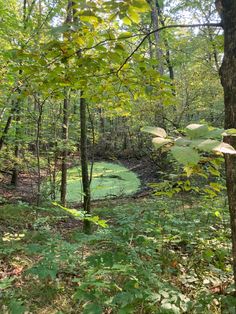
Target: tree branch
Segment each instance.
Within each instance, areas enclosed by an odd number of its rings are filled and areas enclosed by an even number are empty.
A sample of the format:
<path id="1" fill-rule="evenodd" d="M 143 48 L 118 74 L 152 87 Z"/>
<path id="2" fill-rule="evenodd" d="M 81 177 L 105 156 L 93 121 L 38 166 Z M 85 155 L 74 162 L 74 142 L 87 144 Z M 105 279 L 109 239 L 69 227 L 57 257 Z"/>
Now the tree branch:
<path id="1" fill-rule="evenodd" d="M 169 25 L 163 26 L 155 30 L 153 30 L 148 33 L 144 36 L 140 42 L 130 54 L 124 61 L 121 66 L 120 66 L 116 72 L 117 74 L 121 71 L 124 66 L 132 57 L 138 50 L 149 36 L 157 32 L 161 31 L 165 29 L 176 28 L 186 28 L 205 27 L 222 27 L 222 24 L 220 23 L 198 23 L 196 24 L 179 24 Z"/>

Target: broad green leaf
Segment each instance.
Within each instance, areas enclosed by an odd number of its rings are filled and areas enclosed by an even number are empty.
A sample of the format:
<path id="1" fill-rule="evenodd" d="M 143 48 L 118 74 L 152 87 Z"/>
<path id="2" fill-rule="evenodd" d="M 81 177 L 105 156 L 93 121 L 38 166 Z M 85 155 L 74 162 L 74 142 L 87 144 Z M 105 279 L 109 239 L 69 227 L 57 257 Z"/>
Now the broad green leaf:
<path id="1" fill-rule="evenodd" d="M 0 290 L 3 290 L 8 288 L 11 287 L 12 283 L 15 279 L 15 277 L 5 277 L 7 278 L 3 278 L 0 282 Z"/>
<path id="2" fill-rule="evenodd" d="M 227 129 L 229 130 L 225 130 L 225 132 L 221 135 L 226 136 L 236 136 L 236 129 Z"/>
<path id="3" fill-rule="evenodd" d="M 186 127 L 186 132 L 188 136 L 192 139 L 200 138 L 205 136 L 208 132 L 208 127 L 207 125 L 199 124 L 191 124 Z"/>
<path id="4" fill-rule="evenodd" d="M 196 164 L 199 162 L 200 158 L 200 156 L 196 150 L 190 147 L 181 147 L 175 146 L 171 148 L 171 152 L 174 158 L 180 163 L 185 165 L 192 164 Z"/>
<path id="5" fill-rule="evenodd" d="M 218 192 L 220 192 L 222 190 L 226 189 L 226 187 L 220 184 L 215 182 L 211 182 L 210 184 L 211 188 Z"/>
<path id="6" fill-rule="evenodd" d="M 152 142 L 153 142 L 155 148 L 157 149 L 163 146 L 172 142 L 170 139 L 166 139 L 161 137 L 156 137 L 158 138 L 153 138 Z"/>
<path id="7" fill-rule="evenodd" d="M 209 129 L 208 133 L 206 134 L 205 138 L 214 139 L 221 139 L 224 131 L 224 129 L 216 128 L 212 129 Z"/>
<path id="8" fill-rule="evenodd" d="M 236 154 L 236 150 L 230 145 L 226 143 L 222 142 L 224 143 L 221 143 L 216 147 L 213 149 L 213 151 L 222 153 L 227 154 Z"/>
<path id="9" fill-rule="evenodd" d="M 137 12 L 146 12 L 150 10 L 150 8 L 147 1 L 145 0 L 133 0 L 132 3 L 132 4 L 135 8 Z"/>
<path id="10" fill-rule="evenodd" d="M 167 135 L 165 130 L 163 128 L 155 127 L 145 126 L 147 127 L 143 127 L 142 130 L 144 132 L 146 132 L 154 135 L 159 137 L 166 138 Z"/>
<path id="11" fill-rule="evenodd" d="M 179 139 L 178 137 L 175 141 L 175 145 L 180 146 L 188 146 L 190 145 L 192 141 L 188 139 L 179 137 Z"/>
<path id="12" fill-rule="evenodd" d="M 211 151 L 219 145 L 220 145 L 220 142 L 216 140 L 206 139 L 208 140 L 204 140 L 200 142 L 197 146 L 197 148 L 203 151 L 211 152 L 209 151 Z"/>
<path id="13" fill-rule="evenodd" d="M 170 314 L 178 314 L 180 313 L 180 309 L 174 304 L 173 303 L 169 303 L 168 299 L 164 299 L 162 302 L 162 303 L 161 307 L 162 311 L 161 313 Z"/>
<path id="14" fill-rule="evenodd" d="M 119 308 L 118 314 L 130 314 L 134 313 L 134 306 L 133 304 L 129 304 L 125 306 L 120 309 Z"/>
<path id="15" fill-rule="evenodd" d="M 86 304 L 84 308 L 83 314 L 102 314 L 103 312 L 102 308 L 99 304 L 95 303 L 88 303 L 90 304 Z"/>
<path id="16" fill-rule="evenodd" d="M 119 34 L 118 39 L 123 39 L 128 38 L 133 35 L 132 34 L 131 32 L 130 32 L 123 32 Z"/>
<path id="17" fill-rule="evenodd" d="M 60 25 L 62 26 L 53 27 L 51 30 L 52 33 L 55 34 L 65 33 L 66 32 L 70 30 L 68 29 L 70 29 L 68 25 Z"/>
<path id="18" fill-rule="evenodd" d="M 26 308 L 24 307 L 23 302 L 19 300 L 14 299 L 12 300 L 11 300 L 9 305 L 10 313 L 13 314 L 24 314 L 26 312 Z"/>
<path id="19" fill-rule="evenodd" d="M 80 18 L 81 21 L 91 23 L 89 24 L 94 25 L 96 26 L 99 22 L 97 17 L 93 15 L 88 16 L 84 15 L 81 15 Z"/>

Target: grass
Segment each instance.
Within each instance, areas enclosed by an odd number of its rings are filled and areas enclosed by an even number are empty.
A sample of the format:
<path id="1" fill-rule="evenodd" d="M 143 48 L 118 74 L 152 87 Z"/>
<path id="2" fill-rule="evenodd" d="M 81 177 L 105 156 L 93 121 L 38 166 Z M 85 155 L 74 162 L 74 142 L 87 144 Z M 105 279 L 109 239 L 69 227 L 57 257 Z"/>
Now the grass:
<path id="1" fill-rule="evenodd" d="M 110 206 L 107 200 L 107 206 L 93 209 L 95 214 L 108 221 L 108 228 L 94 227 L 94 233 L 90 236 L 82 234 L 82 226 L 60 208 L 37 208 L 24 204 L 0 206 L 1 233 L 0 244 L 0 287 L 1 291 L 0 312 L 4 314 L 22 314 L 28 312 L 38 314 L 108 314 L 170 314 L 174 313 L 205 314 L 235 313 L 235 299 L 230 296 L 232 280 L 230 234 L 228 223 L 228 212 L 221 197 L 213 200 L 203 199 L 171 199 L 159 197 L 155 199 L 146 199 Z"/>
<path id="2" fill-rule="evenodd" d="M 101 162 L 95 162 L 93 170 L 93 178 L 91 186 L 92 200 L 101 199 L 115 197 L 119 197 L 124 196 L 131 195 L 138 191 L 141 184 L 139 179 L 136 174 L 125 167 L 121 165 L 115 163 Z M 68 190 L 68 202 L 76 202 L 81 201 L 82 194 L 81 177 L 81 171 L 80 167 L 75 167 L 68 170 L 68 182 L 67 186 Z"/>

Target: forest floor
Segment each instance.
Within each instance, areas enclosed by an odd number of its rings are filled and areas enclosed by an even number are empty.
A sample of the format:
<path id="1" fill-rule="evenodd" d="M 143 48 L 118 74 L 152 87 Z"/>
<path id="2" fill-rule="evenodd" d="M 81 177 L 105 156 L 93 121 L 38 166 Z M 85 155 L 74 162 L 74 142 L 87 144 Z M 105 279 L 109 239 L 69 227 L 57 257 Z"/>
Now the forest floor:
<path id="1" fill-rule="evenodd" d="M 170 199 L 162 196 L 152 196 L 148 183 L 158 181 L 152 163 L 148 160 L 132 160 L 119 162 L 138 174 L 142 184 L 140 191 L 132 196 L 102 200 L 97 200 L 92 203 L 92 211 L 94 216 L 93 231 L 91 235 L 83 235 L 83 221 L 59 207 L 46 202 L 39 207 L 35 206 L 36 175 L 21 173 L 18 189 L 13 189 L 9 184 L 10 176 L 5 176 L 1 183 L 0 192 L 0 314 L 23 314 L 27 313 L 44 314 L 150 314 L 199 313 L 235 313 L 236 300 L 231 295 L 233 279 L 232 275 L 229 219 L 224 196 L 213 198 L 185 193 Z M 75 203 L 77 210 L 81 205 Z"/>
<path id="2" fill-rule="evenodd" d="M 235 313 L 235 298 L 231 296 L 232 286 L 232 274 L 230 254 L 230 230 L 228 224 L 228 213 L 223 196 L 213 200 L 204 198 L 189 197 L 172 199 L 160 197 L 156 198 L 148 198 L 121 201 L 107 200 L 93 208 L 93 214 L 99 217 L 100 221 L 93 225 L 93 234 L 85 235 L 82 231 L 82 221 L 78 220 L 59 207 L 46 206 L 38 208 L 23 202 L 1 205 L 0 212 L 0 288 L 1 292 L 0 305 L 1 313 L 21 314 L 25 313 L 46 314 L 118 314 L 217 313 Z M 106 227 L 102 219 L 106 220 Z"/>
<path id="3" fill-rule="evenodd" d="M 11 172 L 3 174 L 0 178 L 0 204 L 1 202 L 1 198 L 11 200 L 11 202 L 15 202 L 21 200 L 32 204 L 36 202 L 37 187 L 37 183 L 38 177 L 36 171 L 29 172 L 21 172 L 19 175 L 19 182 L 16 188 L 10 185 L 11 179 Z M 134 158 L 130 159 L 113 160 L 113 162 L 118 164 L 123 165 L 135 173 L 136 173 L 141 182 L 141 186 L 139 192 L 134 195 L 138 197 L 140 196 L 149 194 L 151 190 L 148 184 L 157 181 L 156 173 L 153 162 L 147 158 L 140 160 Z M 41 177 L 44 181 L 48 176 L 47 171 L 42 171 Z M 106 162 L 112 162 L 110 159 Z M 103 161 L 102 159 L 98 161 Z M 73 165 L 70 166 L 73 167 Z"/>

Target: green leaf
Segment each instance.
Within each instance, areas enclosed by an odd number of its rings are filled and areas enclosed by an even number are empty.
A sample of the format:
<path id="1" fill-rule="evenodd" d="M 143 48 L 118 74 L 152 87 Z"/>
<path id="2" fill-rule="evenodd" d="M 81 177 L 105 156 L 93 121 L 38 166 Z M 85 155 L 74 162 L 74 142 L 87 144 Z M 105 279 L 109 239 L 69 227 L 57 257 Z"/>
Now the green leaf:
<path id="1" fill-rule="evenodd" d="M 118 43 L 116 44 L 114 49 L 117 50 L 121 51 L 125 51 L 125 49 L 124 45 L 120 44 L 122 43 Z"/>
<path id="2" fill-rule="evenodd" d="M 45 260 L 44 263 L 39 264 L 32 268 L 27 271 L 28 273 L 33 274 L 37 276 L 41 279 L 51 278 L 53 280 L 55 279 L 58 272 L 58 265 L 54 262 L 47 260 Z"/>
<path id="3" fill-rule="evenodd" d="M 236 154 L 236 150 L 230 145 L 226 143 L 223 142 L 221 143 L 216 147 L 213 150 L 213 151 L 222 153 L 227 154 Z"/>
<path id="4" fill-rule="evenodd" d="M 97 17 L 93 15 L 81 15 L 80 18 L 81 21 L 90 23 L 92 25 L 97 25 L 98 23 L 99 22 Z"/>
<path id="5" fill-rule="evenodd" d="M 196 164 L 199 162 L 200 158 L 200 156 L 197 151 L 190 147 L 181 147 L 175 146 L 171 148 L 171 152 L 174 158 L 180 163 L 185 165 L 190 164 Z"/>
<path id="6" fill-rule="evenodd" d="M 213 129 L 209 129 L 208 134 L 207 132 L 206 138 L 213 139 L 221 139 L 224 131 L 224 129 L 219 128 L 215 128 Z"/>
<path id="7" fill-rule="evenodd" d="M 191 124 L 186 127 L 186 132 L 188 136 L 192 139 L 200 138 L 205 136 L 209 132 L 208 127 L 207 125 L 199 124 Z"/>
<path id="8" fill-rule="evenodd" d="M 103 312 L 102 308 L 99 304 L 95 303 L 88 303 L 90 304 L 86 304 L 84 308 L 83 314 L 102 314 Z"/>
<path id="9" fill-rule="evenodd" d="M 145 12 L 150 11 L 150 8 L 146 0 L 133 0 L 132 3 L 132 4 L 135 8 L 137 12 Z"/>
<path id="10" fill-rule="evenodd" d="M 225 130 L 225 132 L 221 135 L 226 136 L 236 136 L 236 129 L 227 129 L 229 130 Z"/>
<path id="11" fill-rule="evenodd" d="M 118 314 L 130 314 L 134 313 L 134 306 L 131 304 L 130 304 L 126 305 L 127 306 L 121 308 L 120 310 L 119 308 Z"/>
<path id="12" fill-rule="evenodd" d="M 144 132 L 146 132 L 154 135 L 159 137 L 166 138 L 167 135 L 165 130 L 163 128 L 155 127 L 145 126 L 147 127 L 143 127 L 141 130 Z"/>
<path id="13" fill-rule="evenodd" d="M 141 17 L 140 19 L 140 15 L 137 12 L 134 7 L 130 6 L 129 7 L 127 11 L 128 16 L 131 20 L 133 22 L 137 24 L 140 23 Z"/>
<path id="14" fill-rule="evenodd" d="M 13 301 L 12 299 L 9 305 L 10 313 L 13 314 L 24 314 L 26 310 L 24 306 L 22 305 L 22 301 L 16 300 L 13 299 Z"/>
<path id="15" fill-rule="evenodd" d="M 178 137 L 175 141 L 175 145 L 180 146 L 189 146 L 192 142 L 191 140 L 184 138 L 179 137 L 179 139 Z"/>
<path id="16" fill-rule="evenodd" d="M 208 140 L 204 140 L 200 142 L 197 146 L 197 148 L 203 151 L 209 152 L 211 151 L 219 145 L 220 145 L 220 142 L 216 140 L 206 139 Z"/>
<path id="17" fill-rule="evenodd" d="M 171 143 L 173 142 L 169 139 L 167 139 L 160 137 L 156 137 L 158 138 L 153 138 L 152 142 L 153 142 L 155 148 L 158 149 L 163 146 L 167 144 Z"/>
<path id="18" fill-rule="evenodd" d="M 3 278 L 0 282 L 0 290 L 3 290 L 8 288 L 11 287 L 12 283 L 15 279 L 15 277 L 5 277 L 7 278 Z"/>
<path id="19" fill-rule="evenodd" d="M 167 299 L 166 301 L 165 298 L 162 303 L 161 308 L 162 309 L 161 313 L 166 314 L 178 314 L 180 313 L 180 309 L 174 304 L 169 303 Z"/>
<path id="20" fill-rule="evenodd" d="M 54 26 L 51 30 L 51 33 L 55 34 L 59 34 L 64 33 L 70 30 L 70 27 L 67 25 L 63 25 L 55 27 Z"/>
<path id="21" fill-rule="evenodd" d="M 123 32 L 119 34 L 118 39 L 122 39 L 129 38 L 133 35 L 132 34 L 131 32 Z"/>

